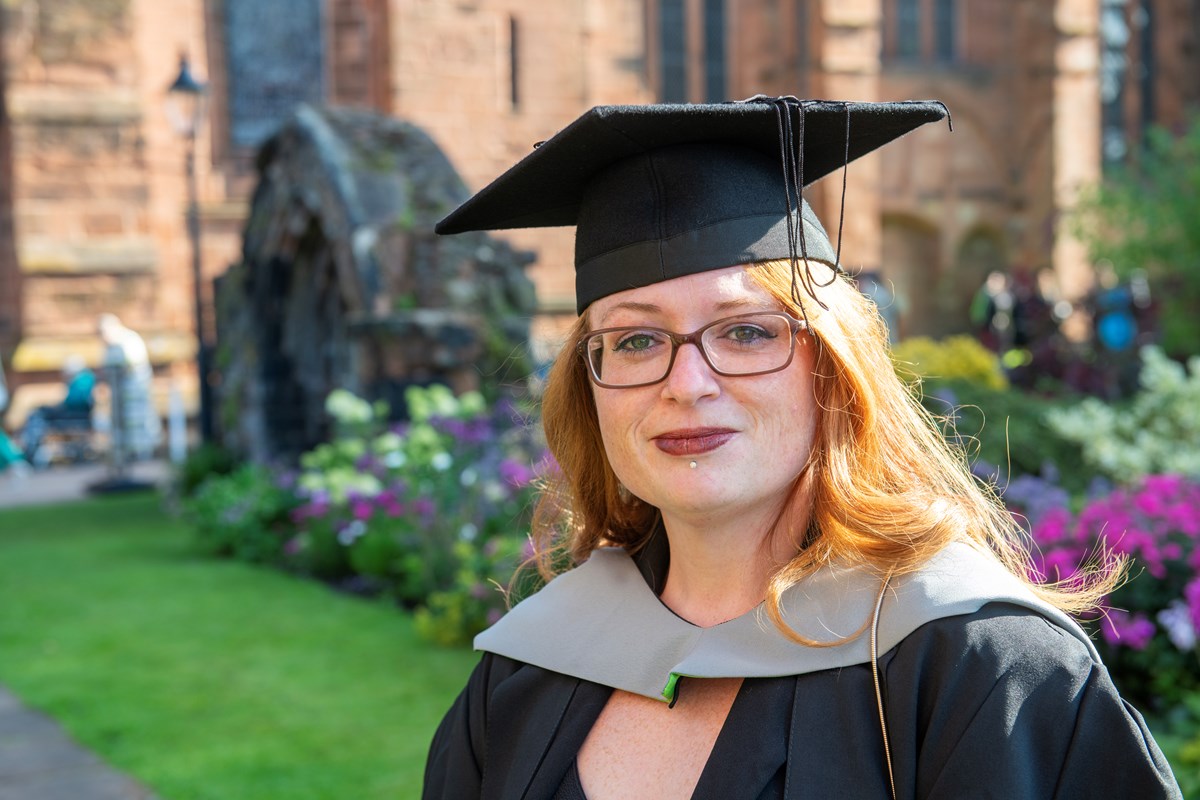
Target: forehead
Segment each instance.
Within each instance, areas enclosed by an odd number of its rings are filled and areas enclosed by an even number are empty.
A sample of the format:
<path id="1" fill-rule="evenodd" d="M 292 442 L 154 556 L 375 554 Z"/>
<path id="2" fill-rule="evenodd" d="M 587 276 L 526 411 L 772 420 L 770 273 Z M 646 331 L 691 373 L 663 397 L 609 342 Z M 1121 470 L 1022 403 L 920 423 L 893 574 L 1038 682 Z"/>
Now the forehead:
<path id="1" fill-rule="evenodd" d="M 610 324 L 624 316 L 649 314 L 664 317 L 684 317 L 722 312 L 735 313 L 744 308 L 765 309 L 776 309 L 777 305 L 768 293 L 752 280 L 745 266 L 736 266 L 689 275 L 616 293 L 597 300 L 588 308 L 589 318 L 592 328 Z"/>

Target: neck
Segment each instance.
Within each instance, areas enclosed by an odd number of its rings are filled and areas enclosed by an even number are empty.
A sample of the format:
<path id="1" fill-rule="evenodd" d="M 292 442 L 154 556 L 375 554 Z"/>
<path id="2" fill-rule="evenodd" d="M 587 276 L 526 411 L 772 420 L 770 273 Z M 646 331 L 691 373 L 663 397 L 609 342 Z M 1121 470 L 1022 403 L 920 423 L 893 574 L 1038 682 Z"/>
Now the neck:
<path id="1" fill-rule="evenodd" d="M 698 626 L 709 627 L 740 616 L 756 607 L 764 600 L 771 577 L 798 552 L 800 536 L 807 526 L 809 513 L 806 504 L 802 513 L 791 513 L 781 520 L 777 509 L 725 519 L 663 514 L 663 521 L 670 548 L 670 567 L 660 600 L 677 615 Z"/>

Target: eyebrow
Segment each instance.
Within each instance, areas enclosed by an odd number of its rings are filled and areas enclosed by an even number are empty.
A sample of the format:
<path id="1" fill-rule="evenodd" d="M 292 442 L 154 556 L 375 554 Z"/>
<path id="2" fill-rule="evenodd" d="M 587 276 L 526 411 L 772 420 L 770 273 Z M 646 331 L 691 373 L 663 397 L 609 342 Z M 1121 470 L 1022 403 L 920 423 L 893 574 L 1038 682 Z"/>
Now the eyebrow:
<path id="1" fill-rule="evenodd" d="M 769 301 L 762 302 L 751 298 L 724 300 L 714 305 L 714 310 L 719 312 L 728 311 L 734 311 L 747 308 L 759 308 L 772 311 L 776 310 Z M 657 304 L 626 301 L 615 305 L 606 312 L 599 322 L 602 323 L 606 320 L 615 312 L 621 310 L 639 312 L 649 314 L 660 314 L 664 312 L 663 308 Z"/>

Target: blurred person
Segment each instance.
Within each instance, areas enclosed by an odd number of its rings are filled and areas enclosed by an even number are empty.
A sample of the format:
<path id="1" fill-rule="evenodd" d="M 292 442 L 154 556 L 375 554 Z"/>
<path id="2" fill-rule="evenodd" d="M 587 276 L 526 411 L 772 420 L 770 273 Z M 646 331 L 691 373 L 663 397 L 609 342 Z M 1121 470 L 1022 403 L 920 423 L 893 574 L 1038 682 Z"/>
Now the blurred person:
<path id="1" fill-rule="evenodd" d="M 124 325 L 116 315 L 105 313 L 98 318 L 98 332 L 105 345 L 103 360 L 104 372 L 112 393 L 112 422 L 115 446 L 122 452 L 113 454 L 119 459 L 133 458 L 144 459 L 150 457 L 161 440 L 162 425 L 153 401 L 153 373 L 144 339 L 136 332 Z"/>
<path id="2" fill-rule="evenodd" d="M 758 96 L 742 103 L 597 107 L 565 128 L 439 223 L 438 233 L 575 225 L 578 321 L 551 368 L 543 400 L 542 424 L 560 472 L 549 476 L 535 519 L 531 543 L 548 582 L 474 641 L 483 657 L 430 743 L 423 797 L 547 800 L 803 798 L 919 798 L 1180 797 L 1172 773 L 1139 714 L 1123 703 L 1089 638 L 1069 615 L 1092 607 L 1120 577 L 1113 567 L 1061 586 L 1034 580 L 1020 529 L 996 497 L 983 490 L 893 370 L 880 311 L 841 269 L 839 253 L 802 195 L 803 185 L 948 112 L 938 102 L 844 103 Z"/>
<path id="3" fill-rule="evenodd" d="M 62 376 L 65 386 L 64 398 L 55 405 L 40 406 L 30 413 L 25 422 L 21 432 L 22 447 L 30 462 L 36 464 L 44 462 L 42 450 L 47 433 L 55 429 L 67 429 L 75 431 L 90 431 L 92 424 L 91 417 L 94 405 L 95 375 L 80 355 L 72 354 L 65 359 L 62 369 Z"/>
<path id="4" fill-rule="evenodd" d="M 969 317 L 976 329 L 977 336 L 986 348 L 1003 355 L 1013 344 L 1013 314 L 1015 298 L 1012 289 L 1012 281 L 1007 273 L 994 269 L 987 277 L 974 296 L 969 308 Z"/>

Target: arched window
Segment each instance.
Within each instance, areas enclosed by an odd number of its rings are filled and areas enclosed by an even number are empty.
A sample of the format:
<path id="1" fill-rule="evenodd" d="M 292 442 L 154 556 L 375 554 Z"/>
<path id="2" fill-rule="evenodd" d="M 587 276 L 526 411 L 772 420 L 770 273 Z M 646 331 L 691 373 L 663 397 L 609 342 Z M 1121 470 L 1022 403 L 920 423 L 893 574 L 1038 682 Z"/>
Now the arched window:
<path id="1" fill-rule="evenodd" d="M 704 0 L 704 23 L 705 99 L 710 102 L 722 102 L 729 99 L 727 87 L 725 0 Z"/>
<path id="2" fill-rule="evenodd" d="M 958 61 L 961 57 L 960 32 L 962 28 L 960 16 L 964 13 L 959 0 L 883 0 L 882 6 L 884 18 L 883 54 L 887 58 L 907 61 L 930 62 L 945 62 Z"/>
<path id="3" fill-rule="evenodd" d="M 895 38 L 894 53 L 898 58 L 909 59 L 917 59 L 921 53 L 921 0 L 895 0 Z"/>
<path id="4" fill-rule="evenodd" d="M 685 0 L 659 0 L 658 8 L 659 12 L 658 26 L 659 34 L 660 98 L 663 102 L 685 102 L 687 98 L 687 69 Z"/>
<path id="5" fill-rule="evenodd" d="M 938 61 L 951 62 L 958 58 L 958 49 L 956 0 L 935 0 L 934 16 L 935 56 Z"/>
<path id="6" fill-rule="evenodd" d="M 272 135 L 299 103 L 320 103 L 325 97 L 324 43 L 321 0 L 239 0 L 221 4 L 227 53 L 229 139 L 234 148 L 254 148 Z"/>

